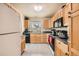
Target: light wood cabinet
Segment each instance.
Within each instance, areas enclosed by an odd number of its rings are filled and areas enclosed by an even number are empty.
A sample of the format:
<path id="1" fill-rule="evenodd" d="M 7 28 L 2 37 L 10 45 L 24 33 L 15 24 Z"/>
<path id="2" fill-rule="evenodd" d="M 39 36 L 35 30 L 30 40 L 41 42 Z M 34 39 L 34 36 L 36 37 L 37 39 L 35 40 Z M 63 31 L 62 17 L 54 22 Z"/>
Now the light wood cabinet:
<path id="1" fill-rule="evenodd" d="M 60 55 L 63 56 L 69 56 L 69 53 L 68 52 L 64 52 L 61 50 L 59 51 L 61 52 Z"/>
<path id="2" fill-rule="evenodd" d="M 72 13 L 73 13 L 79 10 L 79 3 L 74 3 L 70 4 L 72 5 Z"/>
<path id="3" fill-rule="evenodd" d="M 24 27 L 25 29 L 28 28 L 28 22 L 29 24 L 28 20 L 24 20 Z"/>
<path id="4" fill-rule="evenodd" d="M 59 18 L 62 17 L 63 17 L 63 11 L 64 11 L 62 7 L 59 11 Z"/>
<path id="5" fill-rule="evenodd" d="M 41 43 L 48 43 L 48 35 L 50 34 L 42 34 L 41 37 Z"/>
<path id="6" fill-rule="evenodd" d="M 48 41 L 47 38 L 48 40 L 47 34 L 30 34 L 30 37 L 31 43 L 48 43 Z"/>
<path id="7" fill-rule="evenodd" d="M 73 48 L 71 48 L 71 56 L 79 56 L 79 50 L 77 50 Z"/>
<path id="8" fill-rule="evenodd" d="M 53 23 L 58 17 L 62 16 L 61 17 L 63 16 L 64 24 L 64 26 L 68 26 L 67 30 L 68 28 L 68 34 L 69 38 L 68 41 L 68 45 L 64 45 L 64 44 L 56 40 L 55 43 L 55 55 L 56 55 L 60 56 L 58 55 L 64 56 L 62 55 L 67 56 L 68 55 L 75 56 L 79 56 L 79 38 L 78 34 L 79 36 L 78 30 L 79 32 L 79 26 L 78 28 L 79 24 L 79 3 L 68 3 L 70 4 L 66 4 L 64 8 L 63 7 L 62 12 L 58 11 L 51 19 L 52 23 L 51 21 L 51 27 Z M 53 22 L 53 20 L 54 20 L 54 21 Z"/>
<path id="9" fill-rule="evenodd" d="M 63 8 L 62 8 L 60 9 L 59 9 L 57 13 L 55 14 L 57 14 L 56 17 L 57 18 L 63 17 Z"/>
<path id="10" fill-rule="evenodd" d="M 40 43 L 41 41 L 41 35 L 39 34 L 30 34 L 31 43 Z"/>
<path id="11" fill-rule="evenodd" d="M 60 56 L 61 52 L 60 48 L 57 46 L 55 46 L 55 56 Z"/>
<path id="12" fill-rule="evenodd" d="M 54 23 L 54 22 L 56 19 L 56 15 L 53 15 L 53 16 L 50 21 L 51 25 L 52 28 Z"/>
<path id="13" fill-rule="evenodd" d="M 50 21 L 51 25 L 49 26 L 53 27 L 54 21 L 56 20 L 54 16 L 53 16 Z"/>
<path id="14" fill-rule="evenodd" d="M 53 27 L 53 19 L 54 21 L 53 16 L 50 20 L 50 26 Z"/>
<path id="15" fill-rule="evenodd" d="M 63 50 L 59 48 L 61 47 L 56 46 L 55 49 L 55 56 L 68 56 L 69 54 L 65 52 L 61 51 Z"/>
<path id="16" fill-rule="evenodd" d="M 50 28 L 50 20 L 46 19 L 48 20 L 44 20 L 43 23 L 43 28 L 47 29 Z"/>
<path id="17" fill-rule="evenodd" d="M 70 48 L 71 52 L 70 50 L 71 53 L 69 54 L 74 55 L 79 55 L 79 32 L 78 34 L 79 28 L 79 11 L 77 11 L 71 14 L 71 23 L 72 21 L 71 28 L 71 37 L 70 44 Z M 72 10 L 73 10 L 73 9 L 72 8 Z"/>
<path id="18" fill-rule="evenodd" d="M 25 36 L 22 36 L 21 43 L 21 53 L 23 53 L 25 48 Z"/>
<path id="19" fill-rule="evenodd" d="M 63 21 L 65 26 L 68 26 L 69 24 L 69 19 L 70 21 L 69 15 L 70 17 L 69 13 L 71 10 L 71 4 L 66 4 L 64 8 L 63 9 Z"/>
<path id="20" fill-rule="evenodd" d="M 58 56 L 68 56 L 69 55 L 68 52 L 68 45 L 65 44 L 61 41 L 56 39 L 55 42 L 55 55 Z"/>
<path id="21" fill-rule="evenodd" d="M 63 9 L 61 9 L 54 15 L 53 16 L 50 21 L 51 25 L 49 26 L 53 27 L 53 25 L 54 21 L 61 17 L 63 17 Z"/>

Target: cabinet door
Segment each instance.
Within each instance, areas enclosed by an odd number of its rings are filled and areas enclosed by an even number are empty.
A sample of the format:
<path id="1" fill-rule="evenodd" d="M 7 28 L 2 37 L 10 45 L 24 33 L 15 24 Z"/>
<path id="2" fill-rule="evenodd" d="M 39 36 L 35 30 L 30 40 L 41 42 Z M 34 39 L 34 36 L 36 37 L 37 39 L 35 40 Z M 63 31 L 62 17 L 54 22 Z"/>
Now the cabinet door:
<path id="1" fill-rule="evenodd" d="M 79 3 L 74 3 L 70 4 L 72 5 L 72 12 L 75 12 L 79 10 Z"/>
<path id="2" fill-rule="evenodd" d="M 48 34 L 42 34 L 41 38 L 41 42 L 44 43 L 48 43 Z"/>
<path id="3" fill-rule="evenodd" d="M 30 41 L 31 43 L 35 43 L 36 42 L 34 34 L 30 34 Z"/>
<path id="4" fill-rule="evenodd" d="M 71 48 L 71 56 L 79 56 L 79 51 L 75 49 Z"/>
<path id="5" fill-rule="evenodd" d="M 31 41 L 31 43 L 36 43 L 36 38 L 35 40 L 32 36 Z"/>
<path id="6" fill-rule="evenodd" d="M 46 30 L 47 29 L 50 27 L 50 21 L 48 20 L 44 20 L 43 22 L 43 26 Z"/>
<path id="7" fill-rule="evenodd" d="M 72 27 L 73 25 L 72 29 L 73 33 L 71 34 L 73 35 L 72 38 L 72 47 L 79 50 L 79 32 L 78 34 L 79 28 L 79 16 L 73 18 Z"/>
<path id="8" fill-rule="evenodd" d="M 72 29 L 70 30 L 72 30 L 71 43 L 71 48 L 76 49 L 74 50 L 79 51 L 79 11 L 76 12 L 72 14 L 71 13 L 72 21 Z"/>
<path id="9" fill-rule="evenodd" d="M 61 50 L 60 53 L 61 51 L 60 55 L 63 56 L 69 56 L 68 52 L 65 52 Z"/>
<path id="10" fill-rule="evenodd" d="M 21 43 L 21 54 L 24 50 L 25 48 L 25 38 L 22 38 Z"/>
<path id="11" fill-rule="evenodd" d="M 61 49 L 60 51 L 61 53 L 60 54 L 61 56 L 65 56 L 65 54 Z"/>
<path id="12" fill-rule="evenodd" d="M 73 52 L 71 52 L 71 56 L 78 56 Z"/>
<path id="13" fill-rule="evenodd" d="M 60 15 L 58 16 L 63 17 L 63 9 L 64 8 L 60 9 Z"/>
<path id="14" fill-rule="evenodd" d="M 51 25 L 52 28 L 55 20 L 55 17 L 53 16 L 50 21 Z"/>
<path id="15" fill-rule="evenodd" d="M 41 34 L 31 34 L 30 37 L 31 43 L 41 43 Z"/>
<path id="16" fill-rule="evenodd" d="M 60 47 L 56 46 L 55 47 L 55 55 L 58 56 L 68 56 L 69 54 L 61 49 Z"/>
<path id="17" fill-rule="evenodd" d="M 31 43 L 37 43 L 37 37 L 36 37 L 32 34 L 31 36 L 30 34 L 30 39 Z M 32 35 L 33 35 L 33 36 L 32 37 Z"/>
<path id="18" fill-rule="evenodd" d="M 24 25 L 25 29 L 28 28 L 28 20 L 24 20 Z"/>
<path id="19" fill-rule="evenodd" d="M 57 18 L 63 17 L 63 9 L 60 9 L 51 19 L 50 24 L 51 22 L 51 27 L 53 27 L 53 24 L 56 19 L 57 21 Z"/>
<path id="20" fill-rule="evenodd" d="M 55 46 L 55 54 L 56 56 L 60 56 L 61 55 L 61 51 L 59 47 L 57 46 Z"/>
<path id="21" fill-rule="evenodd" d="M 36 40 L 36 43 L 41 43 L 41 34 L 36 34 L 37 38 L 35 36 Z"/>
<path id="22" fill-rule="evenodd" d="M 63 13 L 64 25 L 67 25 L 68 27 L 69 23 L 69 19 L 70 21 L 69 14 L 70 10 L 71 12 L 71 4 L 66 4 L 66 5 L 63 10 Z"/>
<path id="23" fill-rule="evenodd" d="M 63 17 L 63 9 L 60 9 L 57 13 L 57 18 Z"/>

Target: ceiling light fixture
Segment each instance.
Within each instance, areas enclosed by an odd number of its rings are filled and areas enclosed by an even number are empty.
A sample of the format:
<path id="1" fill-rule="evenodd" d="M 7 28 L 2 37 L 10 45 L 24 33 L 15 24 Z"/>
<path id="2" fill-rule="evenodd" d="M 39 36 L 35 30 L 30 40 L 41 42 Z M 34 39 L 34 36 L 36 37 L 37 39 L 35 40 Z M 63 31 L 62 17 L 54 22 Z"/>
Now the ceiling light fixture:
<path id="1" fill-rule="evenodd" d="M 35 5 L 34 8 L 35 11 L 40 12 L 41 11 L 43 7 L 40 5 Z"/>

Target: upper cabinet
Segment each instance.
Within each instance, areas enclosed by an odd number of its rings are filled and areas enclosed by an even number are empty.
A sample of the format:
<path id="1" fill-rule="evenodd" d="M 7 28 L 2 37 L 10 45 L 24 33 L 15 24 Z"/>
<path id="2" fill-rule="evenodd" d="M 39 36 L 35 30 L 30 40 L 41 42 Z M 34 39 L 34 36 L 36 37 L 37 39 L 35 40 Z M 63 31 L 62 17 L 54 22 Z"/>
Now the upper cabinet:
<path id="1" fill-rule="evenodd" d="M 63 9 L 62 8 L 59 10 L 58 11 L 56 14 L 56 18 L 64 17 L 63 16 Z"/>
<path id="2" fill-rule="evenodd" d="M 69 18 L 69 13 L 71 10 L 71 4 L 66 4 L 64 8 L 63 9 L 63 15 L 64 25 L 67 26 L 69 25 L 69 21 L 70 17 Z"/>
<path id="3" fill-rule="evenodd" d="M 50 28 L 50 20 L 47 19 L 43 21 L 43 28 L 47 29 Z"/>
<path id="4" fill-rule="evenodd" d="M 71 4 L 72 6 L 72 12 L 75 12 L 79 10 L 79 3 L 75 3 Z"/>
<path id="5" fill-rule="evenodd" d="M 24 20 L 24 25 L 25 29 L 28 28 L 28 20 Z"/>
<path id="6" fill-rule="evenodd" d="M 29 23 L 29 19 L 26 15 L 24 18 L 24 28 L 27 29 L 28 29 Z"/>
<path id="7" fill-rule="evenodd" d="M 64 8 L 59 9 L 53 16 L 51 19 L 51 28 L 53 26 L 53 22 L 58 19 L 58 18 L 63 17 L 63 20 L 64 26 L 68 26 L 69 24 L 70 15 L 69 14 L 71 10 L 71 4 L 67 4 L 62 7 Z"/>
<path id="8" fill-rule="evenodd" d="M 71 22 L 72 20 L 71 25 L 71 31 L 70 29 L 71 33 L 71 37 L 70 35 L 71 38 L 70 43 L 69 41 L 70 45 L 69 48 L 70 46 L 70 52 L 72 53 L 69 53 L 73 56 L 74 55 L 75 56 L 79 56 L 79 31 L 78 33 L 79 29 L 79 4 L 75 3 L 77 4 L 72 3 L 74 4 L 71 4 L 72 8 L 71 11 L 71 15 L 70 13 L 71 17 Z M 74 11 L 74 12 L 73 13 L 73 11 Z"/>
<path id="9" fill-rule="evenodd" d="M 53 25 L 54 21 L 61 17 L 63 17 L 63 9 L 61 8 L 58 12 L 57 10 L 57 14 L 56 12 L 51 19 L 51 23 L 50 21 L 51 24 L 51 27 L 53 27 Z"/>
<path id="10" fill-rule="evenodd" d="M 51 25 L 49 26 L 53 27 L 53 25 L 54 17 L 52 17 L 50 21 L 50 22 Z"/>

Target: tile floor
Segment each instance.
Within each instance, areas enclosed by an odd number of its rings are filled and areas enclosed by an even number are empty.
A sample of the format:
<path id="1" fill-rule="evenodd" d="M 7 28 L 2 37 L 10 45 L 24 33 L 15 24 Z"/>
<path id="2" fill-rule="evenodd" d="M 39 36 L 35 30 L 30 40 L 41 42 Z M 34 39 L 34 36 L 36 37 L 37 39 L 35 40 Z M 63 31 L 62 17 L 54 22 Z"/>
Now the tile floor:
<path id="1" fill-rule="evenodd" d="M 26 44 L 26 47 L 25 52 L 21 55 L 24 56 L 54 56 L 54 53 L 50 46 L 51 45 L 45 44 Z"/>

